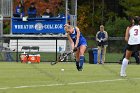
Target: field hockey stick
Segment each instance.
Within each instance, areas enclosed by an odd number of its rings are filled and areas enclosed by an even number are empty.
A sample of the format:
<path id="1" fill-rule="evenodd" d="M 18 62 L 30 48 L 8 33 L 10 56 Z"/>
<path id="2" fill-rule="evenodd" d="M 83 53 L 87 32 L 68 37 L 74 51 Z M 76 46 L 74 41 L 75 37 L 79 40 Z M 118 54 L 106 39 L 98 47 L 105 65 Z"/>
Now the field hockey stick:
<path id="1" fill-rule="evenodd" d="M 70 51 L 67 53 L 66 53 L 58 58 L 58 60 L 54 62 L 51 62 L 51 65 L 54 65 L 58 63 L 59 62 L 64 61 L 66 57 L 73 53 L 73 49 L 72 51 Z"/>

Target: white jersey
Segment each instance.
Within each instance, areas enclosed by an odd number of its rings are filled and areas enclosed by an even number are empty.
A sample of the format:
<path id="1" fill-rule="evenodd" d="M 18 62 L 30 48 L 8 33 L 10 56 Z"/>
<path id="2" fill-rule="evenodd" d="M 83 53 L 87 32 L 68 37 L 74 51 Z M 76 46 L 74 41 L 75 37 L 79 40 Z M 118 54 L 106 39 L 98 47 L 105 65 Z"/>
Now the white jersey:
<path id="1" fill-rule="evenodd" d="M 134 25 L 136 26 L 132 26 L 129 30 L 129 37 L 128 44 L 131 45 L 135 45 L 140 44 L 140 25 Z"/>

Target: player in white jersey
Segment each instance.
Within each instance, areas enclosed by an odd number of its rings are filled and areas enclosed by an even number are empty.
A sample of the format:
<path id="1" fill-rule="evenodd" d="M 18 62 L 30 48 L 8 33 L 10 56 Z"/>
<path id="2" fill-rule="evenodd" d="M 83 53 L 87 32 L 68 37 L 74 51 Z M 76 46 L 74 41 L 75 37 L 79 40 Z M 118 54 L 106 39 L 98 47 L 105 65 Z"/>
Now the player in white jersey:
<path id="1" fill-rule="evenodd" d="M 140 22 L 138 21 L 140 21 L 139 17 L 135 17 L 134 22 L 135 20 L 135 25 L 126 29 L 125 39 L 128 43 L 126 50 L 126 54 L 124 59 L 123 59 L 120 73 L 120 76 L 125 77 L 126 75 L 126 68 L 128 64 L 129 60 L 129 59 L 131 56 L 133 51 L 137 51 L 140 50 Z"/>
<path id="2" fill-rule="evenodd" d="M 140 44 L 140 25 L 135 25 L 131 27 L 130 26 L 129 32 L 129 36 L 128 43 L 129 45 L 133 45 Z"/>

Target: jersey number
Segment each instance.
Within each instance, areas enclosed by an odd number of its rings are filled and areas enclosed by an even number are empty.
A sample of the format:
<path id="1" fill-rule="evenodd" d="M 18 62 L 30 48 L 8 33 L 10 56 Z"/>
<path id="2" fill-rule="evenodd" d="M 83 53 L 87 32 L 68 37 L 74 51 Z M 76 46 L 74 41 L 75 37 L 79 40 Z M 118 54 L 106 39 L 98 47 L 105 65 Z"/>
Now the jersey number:
<path id="1" fill-rule="evenodd" d="M 137 36 L 138 34 L 138 29 L 134 29 L 134 36 Z"/>

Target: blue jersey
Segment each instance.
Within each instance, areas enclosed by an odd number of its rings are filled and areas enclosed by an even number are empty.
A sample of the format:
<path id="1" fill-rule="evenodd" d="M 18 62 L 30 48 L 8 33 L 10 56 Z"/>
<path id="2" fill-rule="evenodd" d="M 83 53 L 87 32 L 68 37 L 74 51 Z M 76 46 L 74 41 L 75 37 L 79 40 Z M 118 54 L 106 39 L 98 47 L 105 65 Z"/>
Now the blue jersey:
<path id="1" fill-rule="evenodd" d="M 102 39 L 106 38 L 105 35 L 105 33 L 100 31 L 97 36 L 97 37 L 99 40 Z"/>
<path id="2" fill-rule="evenodd" d="M 21 7 L 17 6 L 16 9 L 16 15 L 17 13 L 20 17 L 21 13 L 23 17 L 24 15 L 24 7 Z"/>
<path id="3" fill-rule="evenodd" d="M 77 47 L 81 46 L 82 45 L 88 46 L 87 45 L 87 44 L 86 40 L 80 32 L 79 42 Z M 77 34 L 76 28 L 74 28 L 74 32 L 70 34 L 71 39 L 73 40 L 74 44 L 76 44 Z"/>

